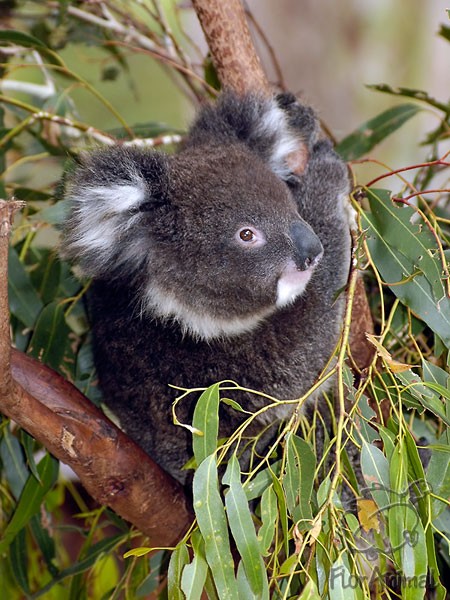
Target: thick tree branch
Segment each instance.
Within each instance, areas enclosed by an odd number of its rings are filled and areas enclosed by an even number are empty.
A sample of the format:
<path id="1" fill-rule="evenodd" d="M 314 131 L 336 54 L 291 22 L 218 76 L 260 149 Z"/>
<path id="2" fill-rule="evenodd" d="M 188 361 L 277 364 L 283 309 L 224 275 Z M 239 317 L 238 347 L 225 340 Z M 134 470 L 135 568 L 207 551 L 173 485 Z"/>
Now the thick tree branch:
<path id="1" fill-rule="evenodd" d="M 240 0 L 191 0 L 205 35 L 219 79 L 223 87 L 232 89 L 239 93 L 251 91 L 270 94 L 270 87 L 252 41 L 243 6 Z"/>

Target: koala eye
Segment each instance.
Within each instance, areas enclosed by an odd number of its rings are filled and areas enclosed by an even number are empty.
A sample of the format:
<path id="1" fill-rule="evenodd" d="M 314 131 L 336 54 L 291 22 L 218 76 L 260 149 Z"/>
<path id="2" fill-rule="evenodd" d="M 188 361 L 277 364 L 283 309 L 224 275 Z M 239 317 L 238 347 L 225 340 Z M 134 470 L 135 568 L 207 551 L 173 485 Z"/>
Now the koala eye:
<path id="1" fill-rule="evenodd" d="M 241 227 L 236 234 L 236 238 L 239 244 L 248 247 L 258 247 L 264 245 L 266 241 L 264 234 L 256 228 L 252 227 Z"/>
<path id="2" fill-rule="evenodd" d="M 245 242 L 250 242 L 254 240 L 255 239 L 255 235 L 253 231 L 251 229 L 245 228 L 240 231 L 239 234 L 240 239 Z"/>

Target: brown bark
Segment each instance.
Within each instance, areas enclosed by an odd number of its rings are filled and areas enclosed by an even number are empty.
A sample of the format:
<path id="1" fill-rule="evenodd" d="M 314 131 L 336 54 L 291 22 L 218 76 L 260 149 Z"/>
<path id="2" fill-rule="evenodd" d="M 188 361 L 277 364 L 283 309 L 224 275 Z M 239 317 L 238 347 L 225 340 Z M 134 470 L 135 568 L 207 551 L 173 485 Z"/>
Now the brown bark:
<path id="1" fill-rule="evenodd" d="M 70 466 L 79 477 L 83 485 L 95 500 L 110 507 L 149 536 L 152 546 L 170 546 L 176 543 L 189 526 L 193 519 L 181 486 L 170 477 L 138 446 L 122 432 L 98 409 L 73 386 L 52 370 L 34 359 L 10 347 L 9 318 L 7 287 L 7 261 L 8 241 L 12 215 L 18 207 L 17 203 L 0 201 L 0 410 L 17 423 L 40 442 L 56 457 Z"/>
<path id="2" fill-rule="evenodd" d="M 229 88 L 239 93 L 251 91 L 270 94 L 270 87 L 252 41 L 243 6 L 240 0 L 191 0 L 205 35 L 220 82 L 224 88 Z"/>

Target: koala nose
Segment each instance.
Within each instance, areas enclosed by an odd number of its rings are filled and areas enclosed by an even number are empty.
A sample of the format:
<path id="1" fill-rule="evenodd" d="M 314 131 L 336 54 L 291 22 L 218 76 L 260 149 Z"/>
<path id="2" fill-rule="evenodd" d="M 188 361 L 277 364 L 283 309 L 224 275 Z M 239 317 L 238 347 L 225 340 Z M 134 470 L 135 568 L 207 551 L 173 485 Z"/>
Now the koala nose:
<path id="1" fill-rule="evenodd" d="M 294 258 L 297 268 L 303 271 L 311 267 L 315 266 L 320 259 L 323 253 L 323 247 L 319 239 L 310 226 L 303 222 L 298 221 L 292 224 L 290 231 L 295 250 L 295 254 Z"/>

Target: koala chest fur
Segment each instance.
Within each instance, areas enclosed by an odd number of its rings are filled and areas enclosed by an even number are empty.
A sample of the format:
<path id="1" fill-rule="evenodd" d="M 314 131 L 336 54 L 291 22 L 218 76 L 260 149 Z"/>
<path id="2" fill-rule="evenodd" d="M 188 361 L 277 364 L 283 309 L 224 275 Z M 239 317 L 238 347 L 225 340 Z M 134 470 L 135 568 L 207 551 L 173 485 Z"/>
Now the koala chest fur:
<path id="1" fill-rule="evenodd" d="M 345 286 L 350 260 L 350 235 L 343 201 L 348 189 L 346 168 L 326 140 L 317 141 L 318 127 L 314 114 L 288 94 L 272 99 L 224 94 L 214 106 L 202 109 L 180 153 L 173 156 L 121 146 L 97 151 L 83 158 L 67 181 L 66 194 L 72 208 L 62 241 L 62 254 L 78 264 L 85 275 L 93 278 L 90 300 L 95 359 L 105 403 L 117 414 L 126 432 L 175 477 L 184 482 L 186 474 L 180 469 L 190 456 L 189 434 L 172 423 L 171 405 L 177 394 L 168 384 L 185 388 L 204 387 L 221 380 L 230 380 L 281 399 L 293 399 L 304 394 L 320 373 L 335 347 L 341 327 L 344 298 L 337 293 Z M 224 406 L 221 434 L 228 435 L 240 423 L 242 415 Z M 309 158 L 301 176 L 289 171 L 289 158 L 305 147 Z M 243 393 L 236 399 L 249 411 L 257 410 L 265 403 L 262 397 Z M 176 410 L 181 421 L 190 422 L 193 407 L 185 401 Z M 286 407 L 264 417 L 274 422 L 286 416 Z"/>

